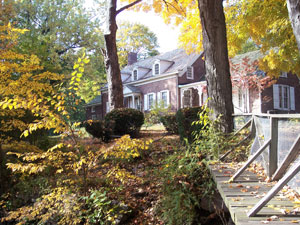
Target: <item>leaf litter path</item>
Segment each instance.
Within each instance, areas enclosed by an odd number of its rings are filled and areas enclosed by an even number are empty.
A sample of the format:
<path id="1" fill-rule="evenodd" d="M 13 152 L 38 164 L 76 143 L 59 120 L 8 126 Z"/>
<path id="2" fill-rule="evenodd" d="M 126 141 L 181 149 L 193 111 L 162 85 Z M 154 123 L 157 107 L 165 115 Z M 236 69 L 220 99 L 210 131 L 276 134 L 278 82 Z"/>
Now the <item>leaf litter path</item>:
<path id="1" fill-rule="evenodd" d="M 140 179 L 128 182 L 124 185 L 123 192 L 125 199 L 124 198 L 125 203 L 133 209 L 130 217 L 123 224 L 147 224 L 152 225 L 165 224 L 158 217 L 155 212 L 155 207 L 159 204 L 161 183 L 158 173 L 162 168 L 164 159 L 173 152 L 176 146 L 178 146 L 179 138 L 177 135 L 168 135 L 163 131 L 141 131 L 141 138 L 152 138 L 154 141 L 151 148 L 139 159 L 125 165 L 126 169 L 133 173 L 133 174 Z"/>

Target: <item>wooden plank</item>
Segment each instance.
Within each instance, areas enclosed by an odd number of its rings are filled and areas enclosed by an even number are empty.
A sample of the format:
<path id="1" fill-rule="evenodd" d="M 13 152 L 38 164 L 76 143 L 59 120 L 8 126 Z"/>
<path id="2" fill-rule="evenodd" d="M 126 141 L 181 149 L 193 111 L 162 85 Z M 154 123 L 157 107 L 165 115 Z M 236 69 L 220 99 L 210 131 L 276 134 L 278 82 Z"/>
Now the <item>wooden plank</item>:
<path id="1" fill-rule="evenodd" d="M 270 129 L 271 141 L 269 150 L 269 165 L 267 173 L 269 178 L 271 178 L 276 171 L 277 170 L 278 158 L 278 118 L 274 118 L 274 117 L 270 119 Z"/>
<path id="2" fill-rule="evenodd" d="M 240 145 L 246 141 L 253 136 L 252 135 L 250 132 L 250 134 L 238 143 L 236 145 L 232 146 L 230 150 L 226 152 L 226 153 L 219 158 L 220 161 L 223 161 L 230 153 L 234 151 L 234 147 L 235 148 Z"/>
<path id="3" fill-rule="evenodd" d="M 231 136 L 234 136 L 238 134 L 238 133 L 249 126 L 250 126 L 251 122 L 252 124 L 252 119 L 251 119 L 246 123 L 238 130 Z"/>
<path id="4" fill-rule="evenodd" d="M 239 179 L 243 176 L 247 177 L 248 176 L 254 180 L 249 180 L 246 182 L 234 183 L 230 183 L 226 182 L 226 177 L 222 177 L 223 173 L 232 171 L 234 170 L 230 168 L 231 164 L 222 163 L 221 165 L 214 165 L 210 167 L 211 172 L 221 196 L 230 213 L 231 217 L 233 221 L 236 225 L 252 225 L 263 224 L 262 220 L 263 221 L 267 221 L 272 215 L 277 215 L 282 221 L 278 219 L 269 223 L 272 224 L 284 225 L 288 224 L 295 220 L 299 220 L 300 224 L 300 219 L 299 215 L 290 215 L 292 214 L 284 215 L 279 209 L 287 209 L 293 211 L 294 205 L 290 200 L 286 199 L 282 199 L 282 196 L 274 196 L 268 203 L 268 205 L 264 206 L 257 214 L 255 217 L 248 217 L 247 212 L 257 204 L 266 194 L 272 190 L 272 183 L 259 181 L 258 176 L 251 172 L 246 170 L 243 175 L 239 177 Z M 246 193 L 241 190 L 246 187 L 248 190 Z M 253 194 L 250 192 L 254 191 Z"/>
<path id="5" fill-rule="evenodd" d="M 235 181 L 246 169 L 260 154 L 264 151 L 267 146 L 269 146 L 269 145 L 271 141 L 271 139 L 270 139 L 266 141 L 266 143 L 257 150 L 254 155 L 251 156 L 245 164 L 245 165 L 238 170 L 230 180 L 233 181 Z"/>
<path id="6" fill-rule="evenodd" d="M 278 169 L 276 171 L 273 177 L 272 176 L 272 180 L 279 180 L 283 176 L 287 169 L 291 164 L 295 160 L 296 160 L 298 155 L 300 151 L 300 133 L 299 135 L 293 144 L 293 145 L 290 150 L 289 153 L 282 162 Z"/>
<path id="7" fill-rule="evenodd" d="M 298 162 L 294 167 L 290 169 L 280 181 L 270 190 L 268 194 L 257 203 L 250 211 L 247 215 L 250 216 L 248 217 L 254 216 L 278 193 L 300 170 L 300 162 Z"/>

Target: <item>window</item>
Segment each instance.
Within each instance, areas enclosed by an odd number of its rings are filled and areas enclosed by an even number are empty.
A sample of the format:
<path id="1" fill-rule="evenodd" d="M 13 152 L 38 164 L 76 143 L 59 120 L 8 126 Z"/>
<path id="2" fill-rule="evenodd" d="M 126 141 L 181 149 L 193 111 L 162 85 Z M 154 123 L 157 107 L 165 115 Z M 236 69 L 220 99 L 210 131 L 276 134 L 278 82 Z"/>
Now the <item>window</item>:
<path id="1" fill-rule="evenodd" d="M 275 84 L 273 86 L 273 95 L 274 109 L 289 110 L 295 110 L 295 98 L 294 87 L 291 87 L 287 85 L 283 85 Z"/>
<path id="2" fill-rule="evenodd" d="M 154 66 L 154 74 L 157 75 L 159 74 L 159 63 L 156 63 Z"/>
<path id="3" fill-rule="evenodd" d="M 95 108 L 95 106 L 93 106 L 92 105 L 91 110 L 92 113 L 96 111 Z"/>
<path id="4" fill-rule="evenodd" d="M 287 72 L 281 72 L 281 73 L 280 77 L 287 78 Z"/>
<path id="5" fill-rule="evenodd" d="M 187 75 L 186 73 L 187 79 L 194 79 L 193 68 L 192 66 L 188 66 L 187 69 Z"/>
<path id="6" fill-rule="evenodd" d="M 192 106 L 192 90 L 190 89 L 186 90 L 183 91 L 182 104 L 183 108 L 190 107 Z"/>
<path id="7" fill-rule="evenodd" d="M 243 101 L 242 103 L 243 99 L 243 95 L 242 90 L 240 87 L 238 90 L 238 105 L 240 109 L 243 105 Z"/>
<path id="8" fill-rule="evenodd" d="M 92 117 L 92 120 L 96 120 L 97 118 L 97 116 L 96 115 L 92 115 L 91 119 Z"/>
<path id="9" fill-rule="evenodd" d="M 154 94 L 148 94 L 148 109 L 152 109 L 154 105 Z"/>
<path id="10" fill-rule="evenodd" d="M 157 93 L 158 103 L 159 105 L 160 103 L 160 107 L 166 108 L 168 107 L 170 103 L 169 102 L 169 90 L 164 90 Z"/>
<path id="11" fill-rule="evenodd" d="M 156 93 L 147 93 L 149 94 L 145 94 L 144 97 L 144 110 L 147 111 L 145 110 L 150 110 L 154 107 L 156 100 Z"/>
<path id="12" fill-rule="evenodd" d="M 163 103 L 163 107 L 166 108 L 168 105 L 168 98 L 167 94 L 169 94 L 165 91 L 163 92 L 161 92 L 161 99 Z"/>
<path id="13" fill-rule="evenodd" d="M 133 71 L 133 81 L 136 81 L 138 78 L 138 70 L 136 69 L 134 70 Z"/>

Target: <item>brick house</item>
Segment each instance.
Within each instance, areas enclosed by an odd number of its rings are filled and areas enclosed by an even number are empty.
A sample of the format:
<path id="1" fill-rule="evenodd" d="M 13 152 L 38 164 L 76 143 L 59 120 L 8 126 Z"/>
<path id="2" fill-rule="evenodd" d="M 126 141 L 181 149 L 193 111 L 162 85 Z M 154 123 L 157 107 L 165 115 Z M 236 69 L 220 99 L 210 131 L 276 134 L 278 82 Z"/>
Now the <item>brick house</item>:
<path id="1" fill-rule="evenodd" d="M 203 53 L 199 54 L 192 53 L 188 56 L 183 49 L 178 49 L 143 60 L 137 62 L 137 55 L 133 53 L 129 54 L 128 60 L 128 64 L 121 72 L 123 84 L 124 103 L 125 107 L 135 108 L 144 112 L 148 112 L 157 102 L 161 103 L 165 107 L 170 107 L 170 110 L 176 111 L 180 108 L 203 105 L 207 99 L 205 75 L 205 67 L 203 59 Z M 248 113 L 252 112 L 259 113 L 274 112 L 293 113 L 295 112 L 300 113 L 300 87 L 298 77 L 289 73 L 284 73 L 273 86 L 265 89 L 261 92 L 252 89 L 242 90 L 237 90 L 233 87 L 233 101 L 235 113 Z M 103 87 L 100 96 L 98 96 L 86 105 L 86 115 L 87 119 L 102 119 L 108 111 L 108 102 L 107 87 Z M 248 57 L 257 57 L 257 52 L 253 52 L 246 55 Z M 240 55 L 234 58 L 238 60 L 246 56 Z"/>
<path id="2" fill-rule="evenodd" d="M 125 68 L 121 70 L 121 74 L 123 85 L 124 103 L 125 107 L 135 108 L 145 112 L 149 112 L 154 105 L 159 102 L 165 107 L 170 107 L 171 111 L 176 111 L 180 108 L 202 105 L 206 98 L 206 93 L 201 91 L 206 84 L 205 79 L 205 71 L 204 62 L 202 58 L 203 54 L 194 54 L 187 55 L 183 49 L 177 49 L 175 50 L 140 61 L 137 61 L 137 54 L 130 53 L 128 59 L 128 64 Z M 108 102 L 107 87 L 103 87 L 100 95 L 86 105 L 86 113 L 87 119 L 102 119 L 108 111 Z"/>
<path id="3" fill-rule="evenodd" d="M 260 91 L 255 88 L 242 88 L 233 86 L 233 98 L 234 112 L 238 114 L 243 113 L 300 113 L 300 84 L 299 79 L 296 75 L 286 72 L 282 72 L 277 80 L 276 79 L 274 84 L 265 88 Z M 234 57 L 231 61 L 237 64 L 240 64 L 241 68 L 239 69 L 243 69 L 242 65 L 245 58 L 249 59 L 249 64 L 263 56 L 259 51 L 253 51 Z M 262 71 L 257 68 L 254 73 L 260 76 L 265 77 L 266 73 Z M 231 73 L 232 77 L 233 76 L 237 75 L 232 72 Z"/>

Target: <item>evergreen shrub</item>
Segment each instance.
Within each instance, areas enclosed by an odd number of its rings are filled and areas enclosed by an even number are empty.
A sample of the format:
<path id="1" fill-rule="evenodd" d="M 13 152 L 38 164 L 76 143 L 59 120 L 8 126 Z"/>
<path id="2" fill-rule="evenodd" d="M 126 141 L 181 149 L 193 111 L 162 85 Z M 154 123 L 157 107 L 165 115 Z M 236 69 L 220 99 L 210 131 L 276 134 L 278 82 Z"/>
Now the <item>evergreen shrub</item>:
<path id="1" fill-rule="evenodd" d="M 194 131 L 198 131 L 203 128 L 203 125 L 199 124 L 191 124 L 195 121 L 199 120 L 199 113 L 202 112 L 202 107 L 189 107 L 191 108 L 187 108 L 179 109 L 176 113 L 176 119 L 178 127 L 178 133 L 180 136 L 181 141 L 184 141 L 182 140 L 187 139 L 189 142 L 190 144 L 193 140 L 193 136 L 192 134 Z"/>
<path id="2" fill-rule="evenodd" d="M 176 116 L 175 113 L 169 113 L 167 114 L 166 114 L 162 116 L 161 116 L 160 120 L 161 122 L 164 126 L 168 132 L 168 133 L 173 134 L 178 134 L 178 125 L 176 120 Z"/>
<path id="3" fill-rule="evenodd" d="M 115 125 L 113 129 L 113 134 L 122 136 L 123 135 L 128 134 L 132 137 L 136 137 L 139 133 L 140 129 L 144 122 L 144 114 L 140 111 L 135 109 L 127 108 L 117 108 L 106 114 L 105 119 L 107 123 L 113 121 Z"/>
<path id="4" fill-rule="evenodd" d="M 101 140 L 105 142 L 109 141 L 113 131 L 114 123 L 113 121 L 96 120 L 94 121 L 90 120 L 83 122 L 83 125 L 88 133 L 92 135 L 92 136 Z"/>

